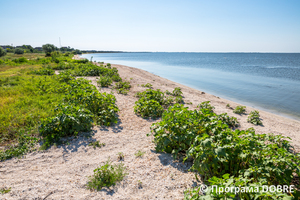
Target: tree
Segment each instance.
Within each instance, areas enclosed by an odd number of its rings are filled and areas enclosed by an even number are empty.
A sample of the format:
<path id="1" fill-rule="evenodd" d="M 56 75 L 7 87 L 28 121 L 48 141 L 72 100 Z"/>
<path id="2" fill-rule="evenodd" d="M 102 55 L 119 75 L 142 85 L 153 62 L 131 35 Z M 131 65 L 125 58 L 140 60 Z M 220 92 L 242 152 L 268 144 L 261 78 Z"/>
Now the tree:
<path id="1" fill-rule="evenodd" d="M 0 57 L 7 55 L 6 54 L 6 53 L 2 47 L 0 47 Z"/>
<path id="2" fill-rule="evenodd" d="M 15 50 L 15 54 L 24 54 L 24 50 L 20 48 L 16 48 Z"/>
<path id="3" fill-rule="evenodd" d="M 51 56 L 51 52 L 55 51 L 56 47 L 52 44 L 46 44 L 42 46 L 43 49 L 46 54 L 46 56 Z"/>

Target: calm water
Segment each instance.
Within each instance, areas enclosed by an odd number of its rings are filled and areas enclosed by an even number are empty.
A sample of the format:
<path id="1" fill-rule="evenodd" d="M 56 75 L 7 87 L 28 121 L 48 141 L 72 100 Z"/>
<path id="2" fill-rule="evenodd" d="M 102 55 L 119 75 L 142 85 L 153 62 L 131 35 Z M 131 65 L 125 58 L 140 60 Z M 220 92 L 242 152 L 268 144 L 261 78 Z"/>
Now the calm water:
<path id="1" fill-rule="evenodd" d="M 125 65 L 142 69 L 171 80 L 200 90 L 209 93 L 253 107 L 300 120 L 300 53 L 106 53 L 104 54 L 85 54 L 81 56 L 90 59 L 93 55 L 93 60 Z"/>

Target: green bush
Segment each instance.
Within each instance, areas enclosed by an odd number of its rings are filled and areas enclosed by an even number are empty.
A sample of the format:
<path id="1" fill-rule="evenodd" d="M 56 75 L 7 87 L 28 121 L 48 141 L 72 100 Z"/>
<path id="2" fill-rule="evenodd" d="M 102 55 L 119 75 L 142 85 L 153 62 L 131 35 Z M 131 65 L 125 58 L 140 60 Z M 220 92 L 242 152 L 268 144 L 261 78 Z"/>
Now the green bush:
<path id="1" fill-rule="evenodd" d="M 239 114 L 245 114 L 246 112 L 245 108 L 247 107 L 245 106 L 237 106 L 233 111 L 234 113 Z"/>
<path id="2" fill-rule="evenodd" d="M 80 132 L 86 132 L 91 130 L 92 124 L 92 115 L 90 111 L 81 107 L 73 105 L 59 105 L 56 109 L 56 114 L 54 117 L 50 117 L 42 120 L 41 124 L 39 127 L 39 131 L 40 135 L 44 138 L 44 142 L 43 146 L 46 148 L 50 146 L 52 143 L 57 142 L 62 138 L 68 136 L 76 136 Z"/>
<path id="3" fill-rule="evenodd" d="M 95 169 L 94 172 L 93 176 L 90 176 L 87 184 L 87 188 L 93 190 L 100 190 L 104 187 L 109 187 L 116 184 L 118 182 L 122 181 L 125 176 L 128 175 L 127 170 L 123 163 L 117 164 L 111 164 L 111 160 L 108 160 L 105 164 Z"/>
<path id="4" fill-rule="evenodd" d="M 135 101 L 134 112 L 144 118 L 150 118 L 148 117 L 156 118 L 161 116 L 163 112 L 163 107 L 156 101 L 152 99 L 149 100 L 142 97 L 136 103 Z"/>
<path id="5" fill-rule="evenodd" d="M 102 87 L 107 87 L 111 85 L 112 83 L 112 79 L 110 77 L 106 76 L 100 76 L 100 78 L 97 82 L 99 86 L 100 85 Z"/>
<path id="6" fill-rule="evenodd" d="M 20 57 L 22 58 L 13 59 L 12 61 L 19 64 L 28 62 L 28 60 L 24 57 Z"/>
<path id="7" fill-rule="evenodd" d="M 1 47 L 0 48 L 0 57 L 1 57 L 6 55 L 6 51 Z"/>
<path id="8" fill-rule="evenodd" d="M 183 93 L 182 92 L 180 87 L 177 87 L 173 90 L 172 95 L 175 96 L 182 96 Z"/>
<path id="9" fill-rule="evenodd" d="M 143 84 L 140 86 L 145 87 L 152 88 L 152 84 L 148 83 L 147 84 Z"/>
<path id="10" fill-rule="evenodd" d="M 64 101 L 77 105 L 80 105 L 85 108 L 91 111 L 93 115 L 94 120 L 97 124 L 102 125 L 109 126 L 114 123 L 117 123 L 117 117 L 116 115 L 119 110 L 116 105 L 116 101 L 115 97 L 111 94 L 103 93 L 98 92 L 95 86 L 91 85 L 90 82 L 84 79 L 76 79 L 76 80 L 69 82 L 68 94 L 65 97 Z"/>
<path id="11" fill-rule="evenodd" d="M 114 88 L 117 89 L 122 89 L 120 88 L 126 89 L 130 89 L 131 87 L 130 82 L 128 81 L 124 81 L 122 82 L 118 82 L 116 83 Z"/>
<path id="12" fill-rule="evenodd" d="M 256 111 L 251 111 L 248 117 L 247 122 L 251 123 L 255 125 L 262 125 L 262 123 L 260 119 L 260 115 L 258 111 L 254 110 Z"/>
<path id="13" fill-rule="evenodd" d="M 122 81 L 122 78 L 118 75 L 114 75 L 110 78 L 115 82 L 119 82 Z"/>
<path id="14" fill-rule="evenodd" d="M 216 108 L 215 107 L 210 105 L 210 101 L 206 101 L 201 103 L 197 106 L 199 109 L 204 109 L 209 111 L 212 112 L 214 111 L 212 110 Z"/>
<path id="15" fill-rule="evenodd" d="M 20 48 L 16 48 L 14 52 L 16 54 L 24 54 L 24 50 Z"/>
<path id="16" fill-rule="evenodd" d="M 50 56 L 52 52 L 54 52 L 56 48 L 55 47 L 53 44 L 44 44 L 46 45 L 42 45 L 43 50 L 46 54 L 46 56 Z"/>
<path id="17" fill-rule="evenodd" d="M 165 97 L 164 93 L 160 91 L 160 89 L 155 90 L 151 89 L 148 89 L 142 92 L 138 92 L 136 95 L 137 97 L 142 98 L 145 100 L 153 100 L 157 101 L 160 105 L 164 105 L 165 103 Z"/>
<path id="18" fill-rule="evenodd" d="M 55 73 L 55 71 L 53 69 L 45 67 L 41 68 L 42 69 L 32 71 L 31 74 L 42 75 L 54 75 Z"/>

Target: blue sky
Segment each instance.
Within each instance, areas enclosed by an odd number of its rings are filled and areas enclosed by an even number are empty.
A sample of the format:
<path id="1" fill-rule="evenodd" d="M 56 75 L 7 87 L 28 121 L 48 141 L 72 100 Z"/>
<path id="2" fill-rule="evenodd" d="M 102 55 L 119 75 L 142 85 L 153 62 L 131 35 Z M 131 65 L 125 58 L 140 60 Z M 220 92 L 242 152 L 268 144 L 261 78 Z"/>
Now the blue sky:
<path id="1" fill-rule="evenodd" d="M 46 43 L 50 43 L 59 46 L 59 36 L 62 46 L 69 46 L 80 49 L 136 51 L 204 52 L 300 52 L 300 0 L 294 0 L 193 0 L 153 0 L 149 1 L 139 0 L 105 0 L 87 0 L 83 1 L 55 0 L 48 1 L 40 0 L 0 0 L 0 45 L 10 44 L 17 45 L 30 44 L 35 47 Z"/>

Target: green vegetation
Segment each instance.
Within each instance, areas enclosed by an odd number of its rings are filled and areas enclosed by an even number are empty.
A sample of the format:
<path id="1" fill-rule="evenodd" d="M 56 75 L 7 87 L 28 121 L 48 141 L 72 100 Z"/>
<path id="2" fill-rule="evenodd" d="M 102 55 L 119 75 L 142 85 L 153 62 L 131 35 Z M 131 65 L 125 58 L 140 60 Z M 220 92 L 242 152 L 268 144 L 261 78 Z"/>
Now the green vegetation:
<path id="1" fill-rule="evenodd" d="M 46 56 L 50 56 L 52 52 L 54 52 L 56 49 L 54 45 L 52 44 L 46 44 L 42 46 L 43 50 L 46 54 Z"/>
<path id="2" fill-rule="evenodd" d="M 6 54 L 6 53 L 2 47 L 0 47 L 0 57 L 7 55 Z"/>
<path id="3" fill-rule="evenodd" d="M 262 123 L 260 119 L 260 115 L 258 111 L 254 110 L 256 111 L 251 111 L 249 115 L 247 120 L 248 122 L 253 124 L 256 125 L 262 125 Z"/>
<path id="4" fill-rule="evenodd" d="M 90 142 L 88 146 L 92 146 L 95 150 L 97 147 L 100 148 L 106 145 L 104 144 L 106 143 L 101 143 L 98 141 L 94 141 L 96 142 Z"/>
<path id="5" fill-rule="evenodd" d="M 210 101 L 206 101 L 201 103 L 197 106 L 200 110 L 204 109 L 210 111 L 208 112 L 213 112 L 213 108 L 214 109 L 216 108 L 210 105 Z"/>
<path id="6" fill-rule="evenodd" d="M 123 163 L 117 164 L 111 164 L 111 163 L 109 159 L 105 164 L 95 169 L 94 172 L 93 176 L 89 176 L 89 181 L 87 184 L 87 188 L 91 190 L 100 190 L 104 187 L 109 187 L 116 184 L 116 183 L 121 181 L 127 174 L 128 176 L 127 170 Z"/>
<path id="7" fill-rule="evenodd" d="M 138 150 L 135 154 L 136 157 L 144 157 L 142 156 L 146 153 L 141 151 L 141 150 Z"/>
<path id="8" fill-rule="evenodd" d="M 102 87 L 107 87 L 111 85 L 112 83 L 112 79 L 110 77 L 106 76 L 100 76 L 100 78 L 97 82 L 99 86 L 100 85 Z"/>
<path id="9" fill-rule="evenodd" d="M 47 58 L 40 54 L 25 54 L 21 57 L 13 54 L 8 54 L 0 60 L 0 106 L 1 104 L 0 117 L 1 122 L 0 131 L 0 145 L 6 146 L 5 150 L 0 151 L 1 161 L 16 156 L 21 156 L 30 151 L 39 138 L 43 141 L 42 150 L 55 143 L 59 143 L 61 137 L 71 136 L 75 136 L 80 132 L 85 132 L 90 130 L 93 124 L 109 126 L 114 123 L 117 123 L 117 115 L 118 109 L 115 103 L 116 99 L 112 94 L 101 93 L 87 80 L 80 78 L 76 80 L 74 76 L 80 74 L 87 75 L 112 74 L 119 76 L 117 70 L 91 64 L 88 60 L 72 60 L 73 54 L 68 53 L 62 54 L 58 52 L 52 52 Z M 55 75 L 53 69 L 64 69 L 59 75 Z M 8 146 L 9 143 L 13 145 Z"/>
<path id="10" fill-rule="evenodd" d="M 5 194 L 11 191 L 11 186 L 10 188 L 2 187 L 4 188 L 0 188 L 0 192 L 1 194 Z"/>
<path id="11" fill-rule="evenodd" d="M 119 152 L 118 155 L 118 159 L 120 160 L 124 160 L 125 156 L 123 153 L 124 152 Z"/>
<path id="12" fill-rule="evenodd" d="M 147 84 L 143 84 L 140 86 L 145 87 L 152 88 L 152 84 L 148 83 Z"/>
<path id="13" fill-rule="evenodd" d="M 271 134 L 256 134 L 253 128 L 246 130 L 232 130 L 231 127 L 235 127 L 238 123 L 235 118 L 231 118 L 225 114 L 218 115 L 212 112 L 212 106 L 207 102 L 203 102 L 198 110 L 190 110 L 182 105 L 176 104 L 163 113 L 162 120 L 152 125 L 151 132 L 154 136 L 154 142 L 156 145 L 156 151 L 171 153 L 175 158 L 182 156 L 193 161 L 191 170 L 197 173 L 194 175 L 201 174 L 206 184 L 210 185 L 205 196 L 200 196 L 199 192 L 200 188 L 194 188 L 190 189 L 185 192 L 185 199 L 253 199 L 256 197 L 259 199 L 267 199 L 283 197 L 287 197 L 288 194 L 260 193 L 239 193 L 235 195 L 234 192 L 218 193 L 212 190 L 212 185 L 217 185 L 220 187 L 230 187 L 234 186 L 241 187 L 262 187 L 262 185 L 292 185 L 295 176 L 300 176 L 300 154 L 293 153 L 293 148 L 286 139 L 285 137 Z M 295 190 L 294 194 L 289 195 L 295 195 L 300 192 Z"/>
<path id="14" fill-rule="evenodd" d="M 126 95 L 131 87 L 130 82 L 128 81 L 119 81 L 121 82 L 116 82 L 115 87 L 114 85 L 114 89 L 116 89 L 119 94 L 124 94 Z"/>
<path id="15" fill-rule="evenodd" d="M 16 48 L 14 52 L 16 54 L 24 54 L 24 50 L 21 48 Z"/>
<path id="16" fill-rule="evenodd" d="M 183 93 L 182 92 L 180 87 L 177 87 L 173 90 L 172 95 L 175 96 L 182 96 Z"/>
<path id="17" fill-rule="evenodd" d="M 233 111 L 234 113 L 239 114 L 245 114 L 246 112 L 245 108 L 247 107 L 245 106 L 237 106 Z"/>

